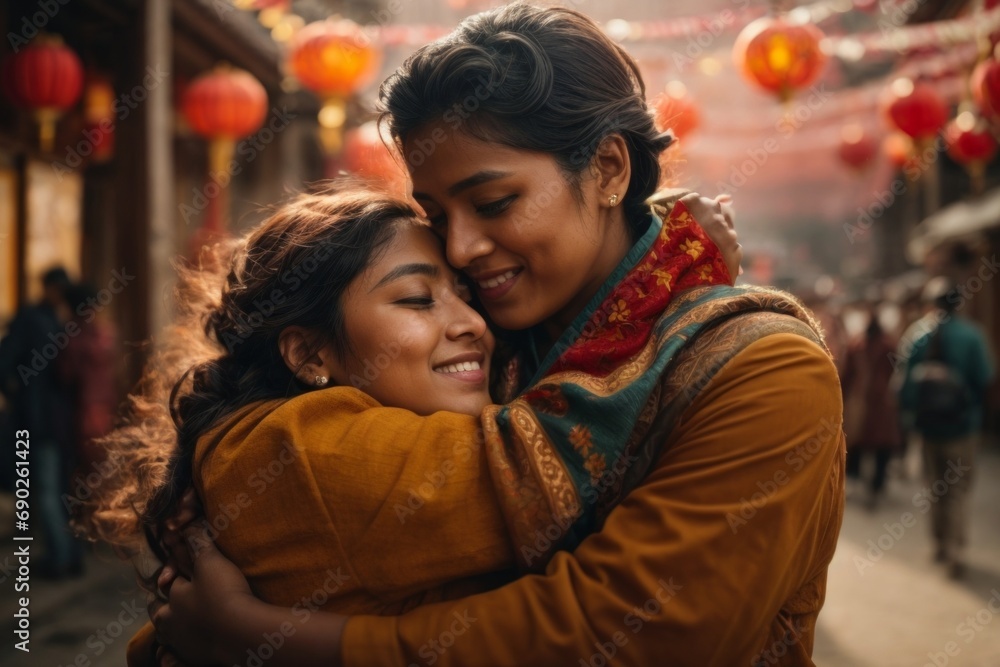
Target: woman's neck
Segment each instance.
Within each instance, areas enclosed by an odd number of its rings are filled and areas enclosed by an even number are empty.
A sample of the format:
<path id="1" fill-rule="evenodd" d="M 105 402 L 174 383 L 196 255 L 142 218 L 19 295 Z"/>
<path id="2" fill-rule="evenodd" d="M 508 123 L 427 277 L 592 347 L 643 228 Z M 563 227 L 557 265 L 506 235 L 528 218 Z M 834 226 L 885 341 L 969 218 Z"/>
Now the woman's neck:
<path id="1" fill-rule="evenodd" d="M 544 347 L 549 348 L 572 323 L 623 260 L 637 240 L 632 234 L 621 209 L 613 209 L 618 215 L 618 219 L 609 223 L 608 234 L 601 241 L 603 250 L 597 258 L 583 288 L 561 309 L 542 323 L 542 329 L 549 339 Z"/>

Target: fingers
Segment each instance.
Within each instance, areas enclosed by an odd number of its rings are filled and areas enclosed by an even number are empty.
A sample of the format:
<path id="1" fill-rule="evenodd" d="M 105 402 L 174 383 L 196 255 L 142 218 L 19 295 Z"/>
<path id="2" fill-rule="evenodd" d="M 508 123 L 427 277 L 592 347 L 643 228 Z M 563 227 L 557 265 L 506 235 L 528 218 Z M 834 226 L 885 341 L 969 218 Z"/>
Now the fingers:
<path id="1" fill-rule="evenodd" d="M 178 569 L 169 563 L 162 568 L 160 573 L 157 578 L 157 588 L 165 595 L 169 595 L 170 586 L 178 575 Z"/>
<path id="2" fill-rule="evenodd" d="M 177 655 L 168 649 L 162 646 L 157 650 L 156 659 L 159 667 L 183 667 L 185 665 Z"/>
<path id="3" fill-rule="evenodd" d="M 165 523 L 169 530 L 175 531 L 183 528 L 199 517 L 201 513 L 200 502 L 194 489 L 188 489 L 183 495 L 179 504 L 177 513 L 168 519 Z"/>
<path id="4" fill-rule="evenodd" d="M 207 522 L 202 521 L 191 525 L 184 529 L 183 534 L 195 564 L 198 564 L 199 559 L 210 558 L 219 554 L 209 531 L 209 526 Z"/>

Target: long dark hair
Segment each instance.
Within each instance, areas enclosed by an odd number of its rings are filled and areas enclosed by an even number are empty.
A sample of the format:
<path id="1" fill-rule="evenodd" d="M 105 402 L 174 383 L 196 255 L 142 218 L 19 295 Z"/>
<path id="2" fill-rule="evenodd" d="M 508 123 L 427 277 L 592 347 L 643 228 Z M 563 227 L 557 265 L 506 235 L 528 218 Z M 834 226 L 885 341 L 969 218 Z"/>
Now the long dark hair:
<path id="1" fill-rule="evenodd" d="M 283 330 L 293 324 L 318 333 L 317 346 L 331 342 L 340 355 L 348 354 L 341 298 L 348 286 L 386 249 L 402 224 L 422 224 L 409 203 L 358 187 L 339 186 L 338 190 L 300 196 L 282 205 L 254 231 L 225 250 L 226 259 L 215 272 L 206 268 L 181 273 L 182 319 L 166 331 L 160 354 L 147 369 L 138 394 L 132 397 L 129 421 L 102 441 L 118 473 L 89 503 L 80 524 L 90 535 L 135 552 L 134 537 L 143 530 L 150 546 L 161 561 L 165 556 L 159 541 L 164 521 L 175 513 L 180 497 L 192 484 L 194 451 L 200 436 L 242 407 L 261 400 L 289 398 L 316 388 L 298 381 L 281 356 L 278 341 Z"/>
<path id="2" fill-rule="evenodd" d="M 590 18 L 571 9 L 535 7 L 521 2 L 469 17 L 453 33 L 416 51 L 380 88 L 379 116 L 398 145 L 429 122 L 442 120 L 455 130 L 460 130 L 485 141 L 497 142 L 515 148 L 552 154 L 571 184 L 576 187 L 604 137 L 618 132 L 627 143 L 631 164 L 631 182 L 622 202 L 633 236 L 644 229 L 649 218 L 648 198 L 658 189 L 661 178 L 660 155 L 673 138 L 657 130 L 645 99 L 645 87 L 635 60 Z M 415 151 L 403 158 L 416 165 L 424 156 Z"/>

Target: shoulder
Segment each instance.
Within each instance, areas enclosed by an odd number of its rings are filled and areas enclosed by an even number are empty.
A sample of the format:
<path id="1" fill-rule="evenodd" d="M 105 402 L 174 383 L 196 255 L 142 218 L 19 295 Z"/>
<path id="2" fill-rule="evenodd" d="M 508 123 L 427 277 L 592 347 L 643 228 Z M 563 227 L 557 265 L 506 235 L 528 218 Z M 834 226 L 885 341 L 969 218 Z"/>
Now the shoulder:
<path id="1" fill-rule="evenodd" d="M 210 451 L 248 450 L 244 443 L 253 441 L 252 451 L 264 455 L 275 448 L 285 447 L 288 442 L 299 439 L 305 427 L 319 422 L 321 428 L 328 428 L 332 434 L 337 424 L 342 423 L 351 416 L 379 406 L 376 401 L 357 389 L 341 387 L 312 391 L 292 398 L 257 401 L 242 407 L 227 416 L 200 438 L 198 448 L 204 456 Z"/>
<path id="2" fill-rule="evenodd" d="M 702 406 L 706 398 L 727 391 L 755 391 L 754 386 L 761 383 L 774 385 L 801 382 L 804 377 L 813 377 L 822 388 L 826 401 L 840 402 L 840 381 L 836 368 L 819 332 L 809 323 L 791 315 L 774 312 L 745 312 L 726 319 L 696 336 L 677 356 L 664 375 L 661 385 L 661 417 L 671 421 L 685 421 Z"/>

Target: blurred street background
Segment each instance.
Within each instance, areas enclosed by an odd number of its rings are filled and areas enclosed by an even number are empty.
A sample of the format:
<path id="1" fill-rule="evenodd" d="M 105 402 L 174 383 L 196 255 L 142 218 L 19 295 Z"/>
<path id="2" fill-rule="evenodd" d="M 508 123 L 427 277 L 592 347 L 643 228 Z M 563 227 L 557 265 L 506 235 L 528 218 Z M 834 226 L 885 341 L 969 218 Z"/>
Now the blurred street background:
<path id="1" fill-rule="evenodd" d="M 918 434 L 898 411 L 898 392 L 914 341 L 938 324 L 942 297 L 953 296 L 950 316 L 976 330 L 993 365 L 1000 346 L 1000 161 L 995 160 L 1000 119 L 1000 0 L 567 0 L 563 3 L 592 16 L 639 61 L 657 124 L 680 139 L 670 150 L 669 185 L 733 196 L 745 259 L 741 282 L 789 289 L 815 310 L 844 381 L 852 475 L 844 525 L 813 652 L 817 664 L 838 667 L 1000 666 L 1000 512 L 1000 391 L 995 379 L 977 405 L 983 415 L 967 507 L 968 545 L 961 559 L 941 557 L 932 536 L 931 485 Z M 102 456 L 90 439 L 107 431 L 125 394 L 136 383 L 155 338 L 172 317 L 173 263 L 215 239 L 238 234 L 264 219 L 268 205 L 343 173 L 362 175 L 404 194 L 407 179 L 384 145 L 372 113 L 379 83 L 418 47 L 450 32 L 464 17 L 502 3 L 490 0 L 6 0 L 0 9 L 0 336 L 16 336 L 15 315 L 31 304 L 48 303 L 64 328 L 34 346 L 28 361 L 2 380 L 9 395 L 36 375 L 70 387 L 63 404 L 48 403 L 47 426 L 73 443 L 63 455 L 51 454 L 51 474 L 78 481 L 100 470 Z M 145 601 L 131 568 L 103 546 L 64 544 L 32 530 L 31 654 L 14 649 L 14 561 L 16 441 L 9 404 L 0 402 L 0 542 L 2 665 L 122 665 L 126 640 L 145 620 Z"/>

